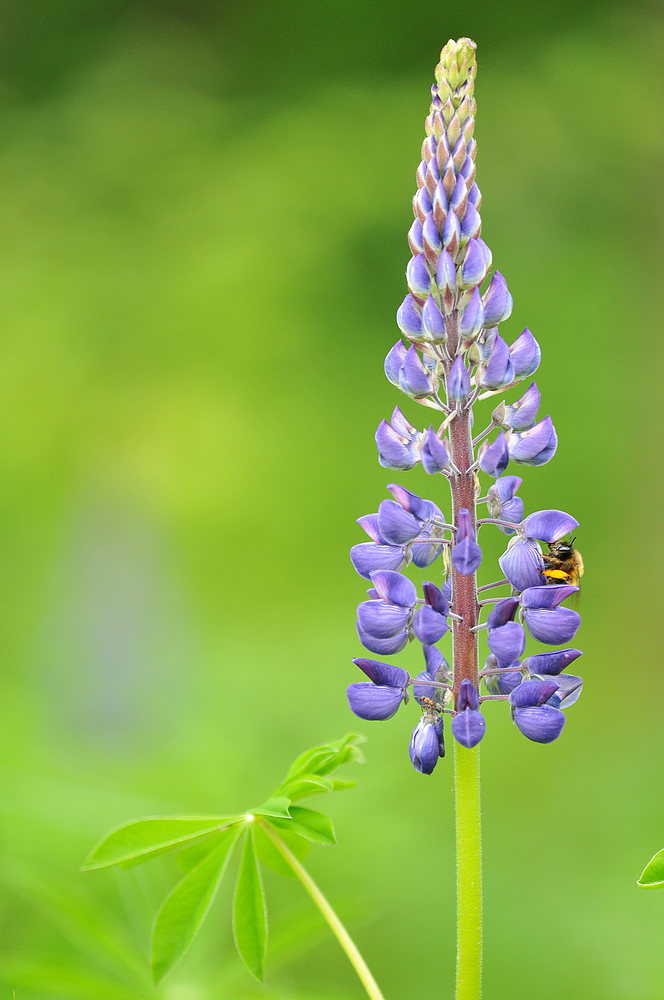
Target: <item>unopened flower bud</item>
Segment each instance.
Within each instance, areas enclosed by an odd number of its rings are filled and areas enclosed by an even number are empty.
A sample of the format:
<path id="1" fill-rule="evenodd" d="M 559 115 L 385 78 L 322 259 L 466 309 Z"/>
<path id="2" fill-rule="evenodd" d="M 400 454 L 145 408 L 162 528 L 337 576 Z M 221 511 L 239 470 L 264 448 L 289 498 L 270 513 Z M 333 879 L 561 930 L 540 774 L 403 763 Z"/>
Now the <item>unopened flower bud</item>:
<path id="1" fill-rule="evenodd" d="M 486 364 L 482 364 L 478 372 L 478 381 L 481 386 L 488 389 L 499 389 L 512 384 L 514 380 L 514 370 L 508 346 L 500 336 L 496 336 L 493 350 L 490 359 Z"/>
<path id="2" fill-rule="evenodd" d="M 476 540 L 476 535 L 472 525 L 472 518 L 470 513 L 466 508 L 459 510 L 458 519 L 458 526 L 451 554 L 452 563 L 457 572 L 464 576 L 472 575 L 477 569 L 481 563 L 482 559 L 481 549 Z"/>
<path id="3" fill-rule="evenodd" d="M 422 330 L 421 311 L 411 294 L 408 294 L 397 311 L 397 324 L 406 337 L 418 340 L 422 338 Z"/>
<path id="4" fill-rule="evenodd" d="M 423 252 L 411 258 L 407 266 L 406 273 L 409 290 L 413 296 L 417 296 L 421 300 L 425 300 L 429 294 L 431 289 L 431 276 L 426 261 L 426 256 Z"/>
<path id="5" fill-rule="evenodd" d="M 511 315 L 513 304 L 512 296 L 509 292 L 506 281 L 500 272 L 496 271 L 492 277 L 489 287 L 483 297 L 484 309 L 484 327 L 494 326 L 506 319 Z"/>
<path id="6" fill-rule="evenodd" d="M 509 463 L 509 452 L 507 442 L 501 429 L 495 441 L 491 444 L 485 441 L 486 446 L 480 454 L 480 469 L 487 474 L 495 478 L 499 478 L 503 474 Z"/>
<path id="7" fill-rule="evenodd" d="M 470 377 L 462 356 L 459 355 L 455 360 L 450 371 L 447 390 L 449 397 L 457 402 L 462 402 L 469 396 L 471 389 Z"/>
<path id="8" fill-rule="evenodd" d="M 444 319 L 432 295 L 429 294 L 423 307 L 421 317 L 423 333 L 427 340 L 431 342 L 444 342 L 447 336 Z"/>
<path id="9" fill-rule="evenodd" d="M 413 398 L 423 398 L 435 392 L 438 386 L 438 378 L 427 371 L 417 350 L 413 344 L 406 353 L 402 366 L 399 371 L 399 386 L 402 391 Z"/>
<path id="10" fill-rule="evenodd" d="M 421 452 L 421 458 L 423 467 L 426 473 L 431 475 L 445 471 L 449 466 L 450 459 L 446 447 L 437 436 L 432 426 L 430 426 L 424 437 Z"/>
<path id="11" fill-rule="evenodd" d="M 456 268 L 453 259 L 447 251 L 443 250 L 440 255 L 438 262 L 436 273 L 436 281 L 442 297 L 445 310 L 448 314 L 452 311 L 456 303 L 457 275 Z"/>
<path id="12" fill-rule="evenodd" d="M 533 374 L 539 366 L 541 358 L 541 348 L 527 327 L 509 348 L 516 378 L 525 378 Z"/>
<path id="13" fill-rule="evenodd" d="M 550 415 L 543 420 L 523 432 L 511 434 L 508 444 L 511 459 L 516 463 L 533 466 L 545 465 L 554 455 L 557 447 L 557 436 Z"/>
<path id="14" fill-rule="evenodd" d="M 541 400 L 541 396 L 535 382 L 533 382 L 524 393 L 521 398 L 514 403 L 506 406 L 502 423 L 518 432 L 529 429 L 535 423 Z"/>
<path id="15" fill-rule="evenodd" d="M 464 340 L 473 340 L 482 328 L 483 320 L 483 309 L 481 297 L 478 288 L 476 288 L 464 309 L 459 325 L 459 335 Z"/>

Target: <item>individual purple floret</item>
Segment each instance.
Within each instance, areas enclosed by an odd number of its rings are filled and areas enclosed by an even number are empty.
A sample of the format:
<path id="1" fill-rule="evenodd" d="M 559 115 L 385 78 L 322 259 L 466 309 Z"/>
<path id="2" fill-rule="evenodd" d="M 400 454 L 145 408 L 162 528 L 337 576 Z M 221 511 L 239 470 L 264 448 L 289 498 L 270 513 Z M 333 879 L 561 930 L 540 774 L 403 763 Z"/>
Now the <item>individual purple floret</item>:
<path id="1" fill-rule="evenodd" d="M 481 470 L 485 473 L 495 478 L 501 477 L 509 462 L 510 457 L 507 442 L 502 431 L 500 431 L 495 441 L 484 449 L 481 453 L 479 461 Z"/>
<path id="2" fill-rule="evenodd" d="M 517 622 L 511 621 L 499 627 L 488 630 L 488 644 L 491 651 L 497 658 L 500 664 L 505 666 L 520 658 L 526 647 L 526 637 L 524 628 Z"/>
<path id="3" fill-rule="evenodd" d="M 368 720 L 384 720 L 392 717 L 407 694 L 407 686 L 410 680 L 408 673 L 401 668 L 379 661 L 357 658 L 352 661 L 370 678 L 370 682 L 360 682 L 349 685 L 347 689 L 348 702 L 352 711 L 361 718 Z"/>
<path id="4" fill-rule="evenodd" d="M 487 506 L 490 517 L 518 524 L 522 521 L 524 508 L 523 500 L 515 495 L 523 481 L 519 476 L 501 476 L 489 488 L 487 494 Z M 506 534 L 513 534 L 513 530 L 500 524 L 499 529 Z"/>
<path id="5" fill-rule="evenodd" d="M 508 290 L 506 281 L 500 272 L 495 271 L 488 288 L 483 297 L 484 313 L 484 326 L 488 328 L 495 326 L 506 319 L 511 315 L 513 304 L 512 297 Z"/>
<path id="6" fill-rule="evenodd" d="M 520 379 L 528 377 L 533 374 L 539 366 L 541 358 L 541 349 L 530 331 L 526 328 L 510 347 L 510 354 L 516 378 Z"/>
<path id="7" fill-rule="evenodd" d="M 468 576 L 474 573 L 482 561 L 482 552 L 476 541 L 476 534 L 472 526 L 472 519 L 470 513 L 467 509 L 461 509 L 458 516 L 458 528 L 451 554 L 451 560 L 454 567 L 462 576 Z"/>
<path id="8" fill-rule="evenodd" d="M 500 568 L 514 589 L 520 592 L 532 587 L 538 587 L 545 583 L 546 578 L 543 576 L 544 562 L 539 544 L 535 539 L 518 536 L 511 539 L 505 552 L 499 559 Z"/>
<path id="9" fill-rule="evenodd" d="M 449 398 L 457 403 L 461 403 L 469 396 L 471 388 L 469 374 L 461 356 L 459 356 L 454 363 L 451 369 L 449 377 L 447 390 Z"/>
<path id="10" fill-rule="evenodd" d="M 420 451 L 424 435 L 409 424 L 397 406 L 392 415 L 392 423 L 382 420 L 375 434 L 375 439 L 379 454 L 379 462 L 385 468 L 404 471 L 413 468 L 420 460 Z"/>
<path id="11" fill-rule="evenodd" d="M 562 711 L 547 702 L 557 692 L 559 685 L 554 681 L 525 681 L 509 695 L 513 720 L 521 732 L 532 741 L 546 744 L 554 741 L 561 733 L 566 720 Z"/>
<path id="12" fill-rule="evenodd" d="M 431 424 L 425 435 L 421 451 L 421 459 L 423 467 L 426 473 L 430 475 L 443 472 L 448 469 L 450 462 L 449 454 L 445 446 L 437 436 Z"/>
<path id="13" fill-rule="evenodd" d="M 557 436 L 550 417 L 549 415 L 543 420 L 526 431 L 514 434 L 510 437 L 509 444 L 510 458 L 516 463 L 533 466 L 539 466 L 547 463 L 553 456 L 557 448 Z"/>
<path id="14" fill-rule="evenodd" d="M 478 381 L 483 388 L 494 389 L 501 389 L 513 383 L 515 378 L 515 372 L 510 351 L 506 343 L 501 337 L 497 336 L 494 342 L 493 350 L 487 363 L 480 366 L 478 370 Z"/>
<path id="15" fill-rule="evenodd" d="M 558 646 L 572 641 L 580 625 L 579 613 L 563 604 L 578 588 L 565 582 L 579 577 L 564 570 L 565 539 L 579 527 L 575 517 L 554 507 L 526 513 L 519 491 L 523 479 L 507 474 L 510 461 L 527 468 L 540 466 L 554 458 L 558 440 L 551 416 L 538 420 L 542 395 L 532 377 L 541 362 L 540 345 L 527 327 L 517 338 L 502 326 L 512 314 L 513 302 L 504 274 L 492 270 L 492 253 L 482 237 L 481 194 L 477 183 L 474 82 L 477 66 L 473 41 L 450 41 L 441 52 L 419 161 L 408 242 L 412 256 L 406 267 L 407 290 L 396 316 L 402 336 L 388 352 L 384 365 L 387 379 L 407 396 L 410 409 L 421 405 L 439 412 L 417 427 L 396 407 L 389 422 L 383 419 L 375 433 L 380 465 L 403 474 L 418 465 L 444 490 L 429 501 L 397 484 L 388 486 L 393 498 L 381 501 L 378 511 L 358 519 L 368 538 L 351 549 L 352 566 L 371 585 L 357 612 L 357 634 L 364 647 L 379 657 L 395 655 L 416 638 L 423 646 L 426 667 L 415 680 L 380 660 L 357 660 L 370 680 L 350 685 L 348 697 L 353 710 L 364 719 L 388 718 L 396 712 L 410 683 L 422 716 L 411 735 L 410 757 L 417 770 L 430 774 L 443 751 L 442 724 L 444 714 L 452 715 L 452 730 L 462 756 L 478 744 L 486 729 L 479 692 L 482 679 L 491 702 L 509 701 L 514 722 L 529 739 L 546 744 L 557 738 L 566 722 L 562 711 L 578 699 L 583 680 L 567 670 L 581 652 L 570 648 L 526 655 L 526 644 L 532 641 Z M 478 582 L 484 536 L 497 529 L 510 538 L 494 569 Z M 419 592 L 406 575 L 410 566 L 429 567 L 438 559 L 434 577 Z M 451 656 L 437 647 L 451 641 Z M 508 395 L 525 380 L 527 387 Z M 486 502 L 486 517 L 477 509 Z"/>
<path id="16" fill-rule="evenodd" d="M 514 431 L 519 432 L 532 428 L 535 424 L 541 400 L 541 396 L 534 381 L 519 399 L 514 403 L 506 406 L 502 423 Z"/>
<path id="17" fill-rule="evenodd" d="M 477 745 L 483 737 L 486 729 L 486 723 L 484 717 L 479 711 L 479 697 L 476 689 L 470 680 L 466 678 L 460 683 L 457 708 L 457 714 L 453 717 L 451 725 L 453 735 L 457 742 L 469 749 Z"/>
<path id="18" fill-rule="evenodd" d="M 443 702 L 443 689 L 431 685 L 431 681 L 448 684 L 452 683 L 452 675 L 448 664 L 439 649 L 433 645 L 424 645 L 423 649 L 426 665 L 426 669 L 415 678 L 421 683 L 413 685 L 413 697 L 418 700 L 424 698 L 437 702 Z"/>
<path id="19" fill-rule="evenodd" d="M 411 761 L 416 770 L 427 775 L 432 773 L 440 757 L 445 755 L 443 728 L 443 717 L 439 716 L 435 720 L 426 713 L 415 727 L 412 734 L 409 749 Z"/>
<path id="20" fill-rule="evenodd" d="M 560 603 L 572 594 L 578 591 L 578 587 L 570 585 L 548 585 L 525 589 L 521 595 L 522 613 L 530 634 L 539 641 L 553 645 L 569 642 L 575 636 L 580 624 L 580 615 L 572 609 L 559 607 Z"/>

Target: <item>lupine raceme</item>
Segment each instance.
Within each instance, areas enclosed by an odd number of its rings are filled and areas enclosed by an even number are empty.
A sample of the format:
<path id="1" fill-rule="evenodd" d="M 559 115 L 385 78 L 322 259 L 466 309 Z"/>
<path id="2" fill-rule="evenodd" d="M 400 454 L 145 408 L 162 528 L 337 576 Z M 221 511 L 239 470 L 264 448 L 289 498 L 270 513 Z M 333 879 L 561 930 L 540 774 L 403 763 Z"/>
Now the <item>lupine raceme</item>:
<path id="1" fill-rule="evenodd" d="M 451 715 L 451 735 L 463 748 L 474 748 L 487 729 L 481 706 L 487 699 L 508 701 L 513 724 L 530 740 L 547 744 L 559 737 L 565 724 L 564 710 L 580 696 L 581 678 L 563 671 L 582 653 L 574 647 L 524 656 L 527 638 L 554 647 L 572 642 L 580 624 L 578 612 L 563 605 L 576 590 L 582 566 L 570 544 L 565 547 L 571 561 L 559 569 L 550 552 L 579 525 L 572 516 L 555 508 L 524 514 L 524 504 L 517 494 L 523 479 L 508 473 L 508 465 L 539 466 L 554 458 L 558 438 L 550 416 L 539 419 L 540 393 L 532 377 L 541 362 L 540 346 L 527 328 L 509 344 L 499 331 L 512 312 L 513 301 L 503 274 L 492 268 L 492 253 L 482 238 L 481 195 L 476 180 L 475 100 L 476 44 L 463 39 L 446 44 L 436 71 L 413 204 L 415 219 L 407 236 L 412 256 L 406 268 L 408 292 L 396 315 L 402 336 L 384 359 L 386 377 L 412 401 L 439 413 L 438 419 L 419 430 L 396 406 L 389 423 L 383 419 L 376 433 L 379 461 L 385 468 L 403 473 L 421 463 L 426 473 L 449 483 L 449 501 L 441 490 L 429 501 L 393 483 L 377 512 L 357 519 L 370 538 L 351 549 L 352 566 L 371 586 L 356 615 L 360 643 L 374 656 L 395 656 L 411 642 L 421 643 L 426 670 L 413 679 L 404 669 L 377 659 L 353 661 L 369 679 L 348 686 L 348 701 L 354 713 L 364 719 L 390 719 L 409 698 L 409 687 L 422 710 L 410 740 L 410 759 L 417 770 L 430 775 L 444 751 L 443 716 Z M 477 572 L 495 576 L 482 561 L 480 531 L 498 530 L 506 536 L 506 548 L 499 560 L 501 580 L 478 587 Z M 439 567 L 438 582 L 424 582 L 422 597 L 405 574 L 411 563 L 420 568 Z M 487 401 L 486 428 L 473 438 L 474 411 Z M 478 638 L 486 630 L 489 652 L 480 670 Z M 451 669 L 437 646 L 451 637 Z M 526 381 L 525 391 L 509 402 L 506 394 Z M 509 596 L 491 598 L 486 592 L 505 587 Z"/>

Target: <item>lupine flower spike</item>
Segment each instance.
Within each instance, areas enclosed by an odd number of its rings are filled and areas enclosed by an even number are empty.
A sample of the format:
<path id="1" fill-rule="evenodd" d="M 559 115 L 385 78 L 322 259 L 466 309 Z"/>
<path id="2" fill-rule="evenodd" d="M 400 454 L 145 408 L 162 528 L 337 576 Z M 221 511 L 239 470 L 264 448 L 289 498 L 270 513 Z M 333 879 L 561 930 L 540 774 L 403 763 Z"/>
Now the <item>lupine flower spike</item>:
<path id="1" fill-rule="evenodd" d="M 561 672 L 578 650 L 525 654 L 527 641 L 558 646 L 574 639 L 580 624 L 579 614 L 564 603 L 578 589 L 562 569 L 552 570 L 542 545 L 555 546 L 579 525 L 573 517 L 555 508 L 524 515 L 524 502 L 516 495 L 523 480 L 509 471 L 508 465 L 539 466 L 554 457 L 558 438 L 550 416 L 539 418 L 541 394 L 532 380 L 501 404 L 488 403 L 488 427 L 473 440 L 474 411 L 486 399 L 520 386 L 534 374 L 541 361 L 541 350 L 529 328 L 510 336 L 502 331 L 514 306 L 504 274 L 492 268 L 492 254 L 482 237 L 481 196 L 476 180 L 475 100 L 476 46 L 468 38 L 446 44 L 436 69 L 413 201 L 415 220 L 408 236 L 412 257 L 406 268 L 408 291 L 397 311 L 397 324 L 403 336 L 386 354 L 385 374 L 407 396 L 408 417 L 398 408 L 376 430 L 379 462 L 385 467 L 403 473 L 420 463 L 428 476 L 441 475 L 449 485 L 449 500 L 440 492 L 427 501 L 395 484 L 388 487 L 394 497 L 358 520 L 370 539 L 352 546 L 351 557 L 355 570 L 372 585 L 357 611 L 357 631 L 361 644 L 375 656 L 394 656 L 412 642 L 422 643 L 428 670 L 413 679 L 404 670 L 376 660 L 357 659 L 353 662 L 370 678 L 348 687 L 349 706 L 363 719 L 388 719 L 406 702 L 410 685 L 422 713 L 409 742 L 410 759 L 417 770 L 430 775 L 443 753 L 442 716 L 452 714 L 451 734 L 464 748 L 472 748 L 484 737 L 486 725 L 481 706 L 486 699 L 508 701 L 515 727 L 531 741 L 549 743 L 561 734 L 565 719 L 562 711 L 579 697 L 581 679 Z M 510 588 L 484 621 L 476 576 L 483 559 L 479 536 L 490 524 L 509 537 L 499 562 L 501 581 L 489 586 Z M 416 586 L 403 575 L 411 565 L 440 569 L 418 598 Z M 440 412 L 440 419 L 418 427 L 413 406 L 418 403 Z M 478 635 L 487 630 L 488 654 L 480 671 Z M 450 637 L 452 650 L 450 673 L 437 645 Z M 478 519 L 477 504 L 487 503 L 487 516 Z M 447 669 L 429 671 L 438 656 Z M 483 564 L 489 580 L 497 577 Z"/>

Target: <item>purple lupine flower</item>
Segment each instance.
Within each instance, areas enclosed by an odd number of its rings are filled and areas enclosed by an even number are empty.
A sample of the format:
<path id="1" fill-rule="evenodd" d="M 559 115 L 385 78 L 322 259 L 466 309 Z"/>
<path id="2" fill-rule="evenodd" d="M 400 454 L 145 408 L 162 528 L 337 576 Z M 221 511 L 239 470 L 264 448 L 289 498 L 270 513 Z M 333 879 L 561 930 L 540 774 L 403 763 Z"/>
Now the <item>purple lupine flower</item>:
<path id="1" fill-rule="evenodd" d="M 431 424 L 424 437 L 421 450 L 421 457 L 422 465 L 426 473 L 430 475 L 443 472 L 449 467 L 450 460 L 448 451 L 445 446 L 435 432 Z"/>
<path id="2" fill-rule="evenodd" d="M 513 434 L 509 440 L 510 457 L 516 463 L 533 466 L 545 465 L 553 456 L 557 448 L 557 436 L 550 417 L 546 418 L 525 431 Z"/>
<path id="3" fill-rule="evenodd" d="M 506 666 L 520 658 L 525 649 L 526 641 L 525 631 L 522 625 L 513 621 L 509 621 L 505 624 L 488 630 L 488 644 L 491 651 L 496 657 L 500 665 Z"/>
<path id="4" fill-rule="evenodd" d="M 424 338 L 433 343 L 441 343 L 445 341 L 447 335 L 444 320 L 440 310 L 432 295 L 429 294 L 422 308 L 422 329 Z"/>
<path id="5" fill-rule="evenodd" d="M 516 432 L 527 430 L 534 426 L 541 401 L 541 396 L 535 382 L 533 382 L 524 393 L 518 401 L 505 407 L 503 424 Z"/>
<path id="6" fill-rule="evenodd" d="M 580 615 L 572 609 L 559 607 L 560 603 L 573 593 L 578 592 L 578 587 L 570 585 L 550 585 L 548 586 L 537 586 L 525 589 L 520 596 L 524 620 L 532 637 L 547 644 L 556 645 L 572 641 L 580 625 Z"/>
<path id="7" fill-rule="evenodd" d="M 350 709 L 359 717 L 368 720 L 384 720 L 393 716 L 406 696 L 407 686 L 410 680 L 408 673 L 404 669 L 379 661 L 357 658 L 352 661 L 369 677 L 371 681 L 349 684 L 347 694 Z"/>
<path id="8" fill-rule="evenodd" d="M 522 527 L 526 536 L 534 538 L 550 543 L 555 542 L 579 526 L 578 521 L 565 512 L 553 509 L 534 512 L 528 515 L 523 522 Z"/>
<path id="9" fill-rule="evenodd" d="M 554 681 L 532 681 L 525 681 L 510 694 L 509 699 L 512 709 L 513 720 L 521 732 L 532 741 L 546 744 L 554 741 L 561 733 L 566 721 L 564 714 L 557 708 L 547 703 L 560 686 Z"/>
<path id="10" fill-rule="evenodd" d="M 484 663 L 484 671 L 492 671 L 484 677 L 485 686 L 491 695 L 509 695 L 523 680 L 523 665 L 519 659 L 506 664 L 502 665 L 493 653 L 489 653 Z"/>
<path id="11" fill-rule="evenodd" d="M 440 757 L 444 757 L 445 753 L 443 730 L 443 716 L 433 719 L 426 713 L 413 730 L 409 748 L 410 757 L 415 769 L 422 773 L 428 774 L 432 773 Z"/>
<path id="12" fill-rule="evenodd" d="M 370 514 L 357 519 L 372 540 L 371 542 L 359 543 L 351 548 L 350 555 L 352 563 L 357 573 L 365 579 L 369 580 L 372 572 L 381 569 L 400 571 L 406 563 L 406 550 L 404 546 L 389 545 L 381 535 L 378 528 L 378 514 Z"/>
<path id="13" fill-rule="evenodd" d="M 498 334 L 494 341 L 493 350 L 489 359 L 485 364 L 480 365 L 478 372 L 478 382 L 484 388 L 495 390 L 500 389 L 512 384 L 515 378 L 515 371 L 509 349 L 505 341 Z"/>
<path id="14" fill-rule="evenodd" d="M 399 387 L 404 393 L 416 399 L 424 398 L 436 392 L 438 385 L 438 379 L 427 370 L 414 344 L 407 351 L 398 375 Z"/>
<path id="15" fill-rule="evenodd" d="M 423 645 L 426 668 L 413 682 L 407 674 L 377 660 L 358 660 L 370 680 L 349 687 L 350 706 L 365 718 L 387 718 L 397 710 L 410 683 L 423 714 L 410 739 L 410 757 L 417 770 L 430 774 L 443 751 L 442 722 L 444 713 L 453 714 L 452 731 L 459 744 L 470 749 L 482 739 L 486 724 L 480 710 L 476 632 L 486 625 L 489 652 L 481 675 L 490 694 L 510 700 L 515 725 L 532 741 L 547 743 L 558 737 L 566 720 L 561 710 L 575 702 L 582 688 L 581 678 L 565 671 L 581 653 L 571 648 L 524 657 L 527 629 L 534 640 L 557 645 L 571 641 L 579 626 L 579 615 L 562 604 L 578 588 L 554 582 L 550 567 L 553 549 L 578 524 L 572 516 L 557 509 L 543 509 L 524 516 L 524 503 L 517 495 L 522 478 L 504 475 L 509 461 L 533 467 L 547 463 L 555 454 L 558 439 L 550 416 L 538 421 L 541 394 L 533 381 L 517 400 L 504 399 L 491 411 L 488 423 L 473 440 L 474 405 L 532 376 L 541 361 L 540 347 L 528 328 L 508 347 L 497 328 L 512 312 L 512 298 L 503 275 L 495 271 L 482 294 L 481 288 L 492 266 L 492 253 L 482 237 L 481 194 L 476 181 L 475 100 L 473 95 L 476 66 L 474 42 L 464 39 L 446 44 L 438 64 L 413 198 L 414 221 L 407 237 L 412 256 L 406 270 L 408 289 L 396 318 L 409 344 L 398 341 L 385 358 L 385 376 L 412 401 L 440 411 L 441 418 L 418 431 L 398 409 L 375 432 L 380 464 L 404 472 L 421 462 L 426 473 L 451 486 L 453 519 L 449 523 L 436 504 L 394 484 L 389 487 L 393 499 L 381 502 L 378 512 L 358 519 L 370 539 L 353 547 L 350 557 L 358 573 L 372 584 L 357 613 L 357 633 L 364 647 L 381 656 L 397 653 L 416 637 Z M 478 601 L 476 573 L 482 559 L 476 530 L 490 531 L 491 523 L 512 538 L 498 561 L 505 578 L 481 589 L 511 584 L 514 596 Z M 411 563 L 424 568 L 443 553 L 444 582 L 423 584 L 421 599 L 414 585 L 402 575 Z M 451 632 L 453 670 L 437 646 Z M 487 501 L 488 518 L 477 518 L 477 503 Z M 483 475 L 495 480 L 482 486 Z M 550 545 L 543 557 L 541 543 Z"/>
<path id="16" fill-rule="evenodd" d="M 542 553 L 539 544 L 535 539 L 519 536 L 511 538 L 507 549 L 499 559 L 499 565 L 506 578 L 515 589 L 520 592 L 532 587 L 539 587 L 545 583 L 546 579 L 543 575 L 544 565 Z"/>
<path id="17" fill-rule="evenodd" d="M 462 357 L 458 356 L 451 368 L 448 384 L 448 394 L 456 403 L 461 403 L 469 396 L 471 388 L 469 374 Z"/>
<path id="18" fill-rule="evenodd" d="M 524 505 L 523 500 L 515 495 L 523 481 L 519 476 L 504 476 L 499 478 L 489 488 L 487 492 L 487 505 L 489 514 L 492 518 L 504 520 L 516 524 L 520 524 L 523 518 Z M 513 534 L 515 530 L 499 525 L 500 530 L 507 534 Z"/>
<path id="19" fill-rule="evenodd" d="M 417 638 L 426 646 L 432 646 L 441 639 L 448 629 L 447 617 L 449 612 L 449 605 L 448 600 L 444 593 L 434 583 L 424 582 L 422 587 L 426 603 L 416 611 L 413 621 L 413 630 Z"/>
<path id="20" fill-rule="evenodd" d="M 505 436 L 501 430 L 494 442 L 486 447 L 482 452 L 479 460 L 480 464 L 480 469 L 487 474 L 495 478 L 501 477 L 509 462 L 509 452 L 507 443 Z"/>
<path id="21" fill-rule="evenodd" d="M 510 353 L 516 379 L 525 378 L 533 374 L 539 366 L 541 358 L 541 349 L 530 331 L 526 328 L 510 347 Z"/>
<path id="22" fill-rule="evenodd" d="M 420 452 L 424 435 L 423 432 L 418 432 L 406 419 L 399 408 L 395 406 L 390 425 L 387 421 L 382 420 L 375 434 L 375 438 L 379 454 L 379 462 L 383 467 L 397 471 L 412 469 L 420 460 Z"/>
<path id="23" fill-rule="evenodd" d="M 451 554 L 451 559 L 455 569 L 463 576 L 469 576 L 477 570 L 482 560 L 482 552 L 476 541 L 476 534 L 472 526 L 472 518 L 470 512 L 466 509 L 461 509 L 458 516 L 458 528 Z"/>
<path id="24" fill-rule="evenodd" d="M 453 717 L 451 725 L 453 735 L 457 742 L 469 749 L 477 745 L 483 737 L 486 729 L 486 722 L 479 710 L 479 697 L 476 689 L 468 678 L 464 678 L 460 685 L 457 706 L 457 714 Z"/>
<path id="25" fill-rule="evenodd" d="M 442 701 L 442 689 L 431 685 L 431 680 L 451 685 L 452 676 L 449 666 L 439 649 L 434 645 L 423 645 L 426 669 L 418 675 L 416 679 L 420 683 L 413 685 L 413 697 L 418 700 L 424 698 L 437 702 Z"/>
<path id="26" fill-rule="evenodd" d="M 500 272 L 495 271 L 488 288 L 483 297 L 484 313 L 484 327 L 490 327 L 495 326 L 506 319 L 511 315 L 513 304 L 512 296 L 509 292 L 506 281 Z"/>

